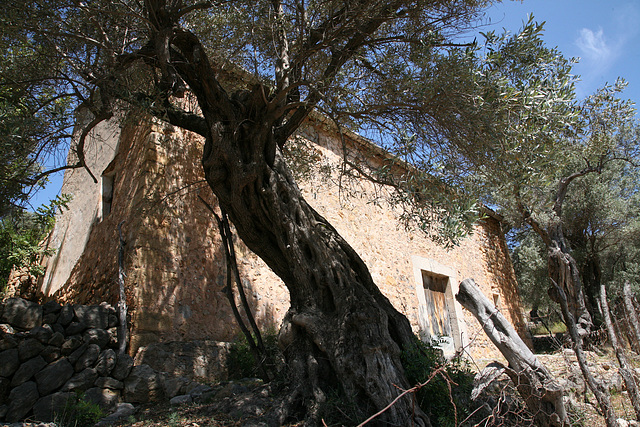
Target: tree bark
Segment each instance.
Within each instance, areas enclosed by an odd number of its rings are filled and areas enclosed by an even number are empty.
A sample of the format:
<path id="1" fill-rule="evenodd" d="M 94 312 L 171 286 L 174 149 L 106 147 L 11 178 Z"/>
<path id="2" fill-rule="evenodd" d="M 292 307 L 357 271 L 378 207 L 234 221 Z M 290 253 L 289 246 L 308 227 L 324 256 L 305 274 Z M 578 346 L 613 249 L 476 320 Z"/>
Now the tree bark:
<path id="1" fill-rule="evenodd" d="M 559 286 L 562 290 L 565 296 L 569 311 L 574 319 L 578 334 L 582 339 L 591 332 L 593 326 L 593 322 L 590 314 L 586 306 L 584 293 L 581 281 L 579 269 L 575 260 L 571 254 L 561 230 L 557 230 L 550 234 L 551 240 L 547 245 L 549 275 L 552 281 Z M 554 302 L 561 304 L 562 297 L 558 294 L 558 288 L 553 284 L 549 289 L 549 295 Z M 560 228 L 560 225 L 554 228 Z"/>
<path id="2" fill-rule="evenodd" d="M 537 359 L 507 320 L 481 292 L 472 279 L 465 279 L 460 284 L 460 289 L 455 298 L 477 318 L 487 335 L 508 361 L 509 367 L 504 369 L 512 380 L 527 406 L 533 415 L 537 426 L 561 426 L 568 425 L 567 416 L 563 401 L 563 389 L 554 379 L 546 368 Z"/>
<path id="3" fill-rule="evenodd" d="M 605 285 L 600 285 L 600 299 L 603 317 L 608 331 L 610 342 L 618 360 L 620 368 L 620 373 L 625 383 L 633 407 L 636 414 L 636 419 L 640 420 L 640 397 L 635 379 L 632 370 L 629 365 L 623 348 L 619 343 L 617 337 L 611 317 L 607 299 Z"/>
<path id="4" fill-rule="evenodd" d="M 279 338 L 290 372 L 293 389 L 283 407 L 281 422 L 295 406 L 306 406 L 306 421 L 310 424 L 318 424 L 322 405 L 330 389 L 341 389 L 366 414 L 383 408 L 408 387 L 400 359 L 401 349 L 412 342 L 413 334 L 408 320 L 394 308 L 375 285 L 364 262 L 328 222 L 306 203 L 279 151 L 274 152 L 272 164 L 263 147 L 270 145 L 271 129 L 262 116 L 250 115 L 234 130 L 215 124 L 204 146 L 203 165 L 206 179 L 235 226 L 238 234 L 249 248 L 264 260 L 283 281 L 290 292 L 291 306 L 285 317 Z M 410 396 L 406 396 L 381 415 L 379 422 L 397 425 L 429 425 L 428 418 L 414 405 Z M 252 113 L 259 112 L 261 108 L 251 108 Z"/>

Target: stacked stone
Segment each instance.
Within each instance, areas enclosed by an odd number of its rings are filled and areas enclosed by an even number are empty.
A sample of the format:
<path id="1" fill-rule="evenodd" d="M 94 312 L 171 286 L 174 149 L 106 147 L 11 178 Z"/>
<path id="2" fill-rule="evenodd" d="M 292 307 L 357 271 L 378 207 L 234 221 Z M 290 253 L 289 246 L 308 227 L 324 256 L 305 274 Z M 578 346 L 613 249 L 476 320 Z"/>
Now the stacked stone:
<path id="1" fill-rule="evenodd" d="M 127 355 L 117 356 L 116 328 L 118 323 L 115 309 L 106 303 L 92 306 L 72 305 L 61 305 L 54 301 L 41 305 L 19 298 L 9 298 L 0 305 L 0 421 L 13 422 L 29 417 L 42 421 L 53 421 L 54 413 L 62 410 L 68 399 L 82 392 L 85 399 L 98 404 L 107 410 L 113 409 L 120 400 L 133 365 L 133 359 Z"/>

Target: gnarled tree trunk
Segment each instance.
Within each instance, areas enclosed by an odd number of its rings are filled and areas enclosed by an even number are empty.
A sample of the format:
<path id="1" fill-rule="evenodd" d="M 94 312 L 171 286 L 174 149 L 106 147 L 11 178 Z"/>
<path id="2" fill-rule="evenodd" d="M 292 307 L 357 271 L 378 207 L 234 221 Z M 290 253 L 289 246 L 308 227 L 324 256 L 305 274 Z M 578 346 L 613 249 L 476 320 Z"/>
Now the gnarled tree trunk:
<path id="1" fill-rule="evenodd" d="M 562 225 L 558 224 L 550 227 L 549 238 L 551 239 L 547 243 L 549 276 L 564 292 L 568 306 L 569 311 L 573 316 L 579 337 L 583 338 L 591 332 L 593 326 L 593 322 L 590 314 L 586 306 L 584 292 L 580 277 L 579 269 L 576 261 L 571 254 L 567 243 L 562 231 Z M 554 302 L 561 304 L 562 297 L 559 295 L 555 286 L 549 287 L 549 295 Z"/>
<path id="2" fill-rule="evenodd" d="M 330 389 L 341 389 L 364 413 L 382 409 L 408 387 L 400 360 L 402 346 L 410 344 L 413 334 L 408 320 L 395 309 L 376 287 L 364 262 L 328 222 L 305 202 L 279 151 L 271 154 L 265 148 L 272 144 L 271 128 L 266 120 L 255 112 L 261 109 L 257 108 L 237 128 L 231 129 L 219 124 L 213 126 L 204 148 L 203 163 L 206 179 L 231 219 L 244 243 L 267 263 L 284 282 L 290 293 L 291 304 L 279 337 L 291 374 L 293 389 L 282 413 L 283 419 L 295 405 L 306 405 L 308 424 L 319 422 L 320 408 Z M 400 400 L 380 417 L 380 421 L 394 425 L 429 424 L 428 420 L 409 396 Z"/>

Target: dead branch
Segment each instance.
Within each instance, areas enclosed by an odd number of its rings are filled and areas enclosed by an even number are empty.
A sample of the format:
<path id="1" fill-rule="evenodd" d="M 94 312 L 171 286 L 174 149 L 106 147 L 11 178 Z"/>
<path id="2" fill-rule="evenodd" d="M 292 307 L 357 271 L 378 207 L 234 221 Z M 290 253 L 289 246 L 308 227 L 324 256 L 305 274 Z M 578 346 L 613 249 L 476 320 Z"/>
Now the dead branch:
<path id="1" fill-rule="evenodd" d="M 460 283 L 460 289 L 455 298 L 478 319 L 487 335 L 508 361 L 508 368 L 500 365 L 500 369 L 510 377 L 539 426 L 562 426 L 569 425 L 563 399 L 563 389 L 555 380 L 526 345 L 509 322 L 482 293 L 472 279 L 466 279 Z"/>

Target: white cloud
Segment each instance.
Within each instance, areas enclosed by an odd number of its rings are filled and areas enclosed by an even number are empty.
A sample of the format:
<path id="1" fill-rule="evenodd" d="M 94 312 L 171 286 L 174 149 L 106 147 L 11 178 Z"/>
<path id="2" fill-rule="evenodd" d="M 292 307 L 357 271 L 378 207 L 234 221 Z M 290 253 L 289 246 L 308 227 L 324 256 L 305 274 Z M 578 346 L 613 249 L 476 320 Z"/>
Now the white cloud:
<path id="1" fill-rule="evenodd" d="M 587 28 L 580 29 L 580 35 L 575 44 L 578 46 L 582 53 L 583 58 L 600 65 L 604 65 L 612 59 L 613 53 L 612 48 L 607 43 L 602 28 L 595 32 Z"/>

